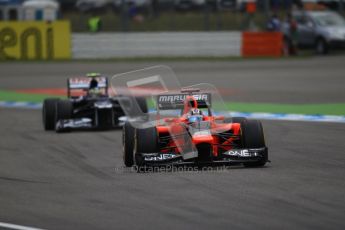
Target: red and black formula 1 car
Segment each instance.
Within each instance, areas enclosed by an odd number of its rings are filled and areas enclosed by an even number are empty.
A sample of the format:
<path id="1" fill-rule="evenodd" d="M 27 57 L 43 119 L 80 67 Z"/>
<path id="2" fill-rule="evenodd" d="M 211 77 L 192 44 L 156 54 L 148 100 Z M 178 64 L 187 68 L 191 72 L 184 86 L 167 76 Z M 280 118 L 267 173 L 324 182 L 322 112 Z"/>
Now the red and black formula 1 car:
<path id="1" fill-rule="evenodd" d="M 153 126 L 145 128 L 133 128 L 137 125 L 126 122 L 123 128 L 123 140 L 124 164 L 128 167 L 135 165 L 141 167 L 147 167 L 170 165 L 183 165 L 190 164 L 199 166 L 204 164 L 219 165 L 243 164 L 248 167 L 255 167 L 264 166 L 268 160 L 268 150 L 266 146 L 261 122 L 257 120 L 251 120 L 241 117 L 226 118 L 223 116 L 214 116 L 211 104 L 211 93 L 201 93 L 197 90 L 183 90 L 180 94 L 158 95 L 157 100 L 157 119 L 153 122 Z M 178 111 L 179 116 L 164 116 L 167 111 Z"/>

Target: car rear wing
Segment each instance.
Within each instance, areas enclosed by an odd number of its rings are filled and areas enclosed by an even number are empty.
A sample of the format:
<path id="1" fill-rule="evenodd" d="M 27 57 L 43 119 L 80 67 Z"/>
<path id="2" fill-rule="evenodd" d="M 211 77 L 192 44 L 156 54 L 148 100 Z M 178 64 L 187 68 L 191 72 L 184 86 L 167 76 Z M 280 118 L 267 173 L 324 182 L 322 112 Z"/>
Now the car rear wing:
<path id="1" fill-rule="evenodd" d="M 67 93 L 69 98 L 71 95 L 71 91 L 74 90 L 85 90 L 89 89 L 90 85 L 90 81 L 94 78 L 86 77 L 76 77 L 72 78 L 68 78 L 67 81 Z M 97 77 L 93 79 L 96 79 L 98 82 L 98 88 L 100 89 L 104 89 L 106 94 L 108 94 L 108 86 L 109 88 L 108 82 L 108 78 L 106 77 Z"/>
<path id="2" fill-rule="evenodd" d="M 210 108 L 211 106 L 211 94 L 209 93 L 195 93 L 191 94 L 185 93 L 181 93 L 183 94 L 170 94 L 158 95 L 157 98 L 157 105 L 159 110 L 183 109 L 185 100 L 187 96 L 193 96 L 197 103 L 197 107 L 200 108 Z"/>

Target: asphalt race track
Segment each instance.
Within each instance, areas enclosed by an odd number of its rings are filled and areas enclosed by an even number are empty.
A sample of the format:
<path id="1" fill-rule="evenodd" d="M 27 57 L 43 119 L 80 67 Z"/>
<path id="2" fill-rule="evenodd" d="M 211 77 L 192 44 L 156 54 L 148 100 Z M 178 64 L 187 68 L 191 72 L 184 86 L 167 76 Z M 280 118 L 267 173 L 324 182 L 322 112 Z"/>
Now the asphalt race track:
<path id="1" fill-rule="evenodd" d="M 10 223 L 46 229 L 320 229 L 344 229 L 345 197 L 345 124 L 333 123 L 263 121 L 271 163 L 263 168 L 247 168 L 237 167 L 221 170 L 182 172 L 138 173 L 122 168 L 121 130 L 102 132 L 80 132 L 61 134 L 43 131 L 40 110 L 0 108 L 0 222 Z M 343 57 L 300 59 L 302 60 L 213 62 L 168 63 L 180 74 L 185 73 L 184 82 L 188 83 L 208 80 L 218 86 L 231 85 L 234 100 L 240 100 L 289 103 L 312 103 L 345 102 L 345 70 Z M 139 62 L 135 63 L 1 63 L 0 89 L 63 87 L 67 76 L 81 74 L 88 71 L 122 72 L 155 64 Z"/>

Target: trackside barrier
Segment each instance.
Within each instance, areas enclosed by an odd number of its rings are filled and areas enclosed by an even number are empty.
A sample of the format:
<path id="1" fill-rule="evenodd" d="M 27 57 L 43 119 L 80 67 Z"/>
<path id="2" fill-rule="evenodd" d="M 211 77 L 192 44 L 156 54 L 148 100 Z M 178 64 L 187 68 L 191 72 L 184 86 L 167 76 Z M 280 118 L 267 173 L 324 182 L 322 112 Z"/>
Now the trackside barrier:
<path id="1" fill-rule="evenodd" d="M 241 31 L 233 31 L 229 32 L 141 32 L 119 33 L 72 33 L 73 58 L 81 59 L 86 58 L 102 58 L 145 57 L 208 57 L 241 56 Z"/>
<path id="2" fill-rule="evenodd" d="M 71 58 L 71 42 L 70 23 L 67 21 L 41 22 L 28 21 L 26 22 L 10 22 L 4 21 L 0 23 L 0 60 L 11 60 L 15 59 L 22 60 L 67 59 Z"/>
<path id="3" fill-rule="evenodd" d="M 278 57 L 282 56 L 283 52 L 283 34 L 280 32 L 242 32 L 242 48 L 241 52 L 243 57 Z"/>

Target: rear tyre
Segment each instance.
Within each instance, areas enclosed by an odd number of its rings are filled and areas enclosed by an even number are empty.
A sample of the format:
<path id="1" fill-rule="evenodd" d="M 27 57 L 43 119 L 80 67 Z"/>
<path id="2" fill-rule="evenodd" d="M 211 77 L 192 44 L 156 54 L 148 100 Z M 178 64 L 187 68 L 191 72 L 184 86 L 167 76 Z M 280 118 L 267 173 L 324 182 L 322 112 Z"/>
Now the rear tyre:
<path id="1" fill-rule="evenodd" d="M 56 120 L 55 115 L 56 117 L 56 110 L 57 102 L 60 100 L 57 98 L 50 98 L 44 100 L 42 108 L 42 117 L 43 125 L 45 130 L 54 130 L 55 128 L 55 124 Z"/>
<path id="2" fill-rule="evenodd" d="M 134 162 L 133 154 L 134 146 L 134 140 L 135 130 L 133 126 L 128 122 L 127 121 L 123 127 L 123 160 L 126 167 L 130 167 L 133 166 Z"/>
<path id="3" fill-rule="evenodd" d="M 148 127 L 150 128 L 140 129 L 136 129 L 135 132 L 135 142 L 134 146 L 135 160 L 135 164 L 138 166 L 143 166 L 144 162 L 144 160 L 140 154 L 137 153 L 156 153 L 159 151 L 158 142 L 158 138 L 157 131 L 155 127 Z"/>
<path id="4" fill-rule="evenodd" d="M 266 147 L 265 143 L 264 134 L 261 122 L 257 120 L 246 120 L 241 123 L 241 125 L 242 135 L 244 148 L 262 148 Z M 261 167 L 265 165 L 268 159 L 268 155 L 266 150 L 263 158 L 255 162 L 252 162 L 244 163 L 244 166 L 249 167 Z"/>

